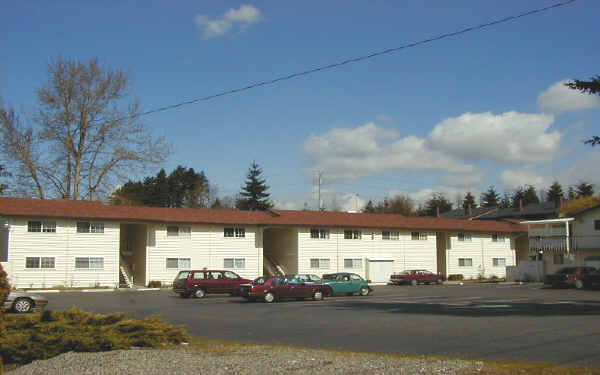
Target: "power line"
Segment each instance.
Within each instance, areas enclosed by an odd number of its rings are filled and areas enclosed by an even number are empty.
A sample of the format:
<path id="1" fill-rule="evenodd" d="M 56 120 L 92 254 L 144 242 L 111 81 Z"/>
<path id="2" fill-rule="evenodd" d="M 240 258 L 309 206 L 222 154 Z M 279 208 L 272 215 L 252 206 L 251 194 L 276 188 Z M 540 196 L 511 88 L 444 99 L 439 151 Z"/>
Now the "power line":
<path id="1" fill-rule="evenodd" d="M 124 117 L 118 120 L 130 119 L 178 108 L 180 107 L 214 99 L 220 97 L 253 89 L 258 87 L 265 86 L 326 70 L 337 68 L 348 64 L 355 63 L 372 58 L 429 43 L 497 25 L 557 8 L 572 4 L 578 0 L 567 0 L 543 8 L 539 8 L 516 15 L 511 16 L 474 26 L 467 27 L 457 31 L 441 34 L 437 36 L 396 47 L 378 51 L 365 55 L 348 59 L 341 61 L 282 76 L 269 80 L 262 81 L 250 84 L 246 86 L 224 91 L 219 93 L 181 102 L 176 104 L 160 107 L 133 115 Z"/>

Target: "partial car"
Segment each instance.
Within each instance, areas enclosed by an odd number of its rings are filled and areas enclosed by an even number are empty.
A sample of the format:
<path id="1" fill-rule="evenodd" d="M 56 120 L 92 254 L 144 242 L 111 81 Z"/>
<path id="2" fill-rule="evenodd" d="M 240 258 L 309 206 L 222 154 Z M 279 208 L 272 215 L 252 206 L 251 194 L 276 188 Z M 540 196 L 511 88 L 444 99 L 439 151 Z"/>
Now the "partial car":
<path id="1" fill-rule="evenodd" d="M 3 305 L 4 310 L 9 311 L 20 313 L 26 313 L 34 311 L 41 311 L 45 308 L 48 303 L 48 299 L 45 297 L 39 295 L 21 291 L 11 291 L 7 297 Z"/>
<path id="2" fill-rule="evenodd" d="M 595 272 L 596 268 L 588 266 L 573 266 L 571 267 L 564 267 L 560 269 L 555 273 L 546 275 L 544 279 L 544 285 L 552 288 L 563 287 L 573 287 L 580 289 L 584 287 L 584 277 L 589 274 Z"/>
<path id="3" fill-rule="evenodd" d="M 390 284 L 397 285 L 409 284 L 413 286 L 420 284 L 430 284 L 434 283 L 439 284 L 443 282 L 444 278 L 442 274 L 438 273 L 434 273 L 428 270 L 407 270 L 397 273 L 393 273 L 390 277 Z"/>
<path id="4" fill-rule="evenodd" d="M 326 291 L 327 295 L 338 295 L 342 294 L 347 295 L 355 295 L 367 296 L 374 290 L 360 275 L 353 273 L 343 273 L 325 274 L 322 279 L 322 284 L 327 287 Z"/>
<path id="5" fill-rule="evenodd" d="M 595 270 L 595 271 L 585 274 L 582 279 L 584 288 L 596 288 L 600 287 L 600 270 Z"/>
<path id="6" fill-rule="evenodd" d="M 294 277 L 267 276 L 260 277 L 245 285 L 241 285 L 240 290 L 240 295 L 246 300 L 251 301 L 262 300 L 267 303 L 271 303 L 277 301 L 287 299 L 294 299 L 301 300 L 307 298 L 311 298 L 316 301 L 324 299 L 324 294 L 323 285 L 316 283 L 301 281 Z"/>
<path id="7" fill-rule="evenodd" d="M 184 298 L 192 296 L 199 298 L 203 298 L 206 294 L 215 293 L 227 293 L 233 295 L 238 295 L 240 290 L 240 285 L 249 283 L 251 280 L 243 278 L 231 271 L 225 270 L 183 270 L 178 273 L 173 283 L 173 291 Z"/>

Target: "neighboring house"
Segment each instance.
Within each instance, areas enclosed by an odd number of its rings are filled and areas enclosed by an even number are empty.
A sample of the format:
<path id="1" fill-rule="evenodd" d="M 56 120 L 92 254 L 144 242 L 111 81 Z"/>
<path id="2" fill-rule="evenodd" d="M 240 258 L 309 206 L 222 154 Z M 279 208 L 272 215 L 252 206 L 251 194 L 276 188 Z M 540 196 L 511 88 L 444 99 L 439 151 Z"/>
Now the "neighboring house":
<path id="1" fill-rule="evenodd" d="M 529 252 L 530 259 L 543 259 L 544 273 L 552 273 L 564 266 L 571 265 L 587 265 L 600 268 L 600 204 L 574 214 L 570 217 L 553 219 L 525 221 L 520 223 L 528 226 Z"/>
<path id="2" fill-rule="evenodd" d="M 553 202 L 541 202 L 543 203 L 531 204 L 520 207 L 512 208 L 514 207 L 504 208 L 495 207 L 489 208 L 479 207 L 468 210 L 461 208 L 449 211 L 440 215 L 443 218 L 465 219 L 476 220 L 474 219 L 485 220 L 503 220 L 508 219 L 527 220 L 546 219 L 557 218 L 559 213 L 559 206 Z"/>
<path id="3" fill-rule="evenodd" d="M 475 208 L 470 208 L 466 209 L 462 208 L 459 208 L 440 214 L 440 218 L 459 219 L 476 219 L 485 214 L 491 211 L 499 209 L 495 207 L 477 207 Z"/>
<path id="4" fill-rule="evenodd" d="M 525 227 L 519 224 L 487 220 L 461 220 L 394 215 L 283 210 L 251 211 L 115 206 L 105 205 L 100 202 L 0 198 L 0 223 L 4 224 L 0 233 L 0 259 L 14 287 L 92 286 L 145 285 L 155 280 L 170 284 L 179 270 L 208 268 L 229 269 L 247 278 L 276 273 L 306 273 L 321 274 L 346 271 L 354 272 L 374 282 L 387 282 L 391 273 L 408 269 L 424 269 L 445 274 L 463 274 L 467 278 L 483 275 L 504 277 L 504 266 L 516 265 L 517 238 L 524 237 Z"/>

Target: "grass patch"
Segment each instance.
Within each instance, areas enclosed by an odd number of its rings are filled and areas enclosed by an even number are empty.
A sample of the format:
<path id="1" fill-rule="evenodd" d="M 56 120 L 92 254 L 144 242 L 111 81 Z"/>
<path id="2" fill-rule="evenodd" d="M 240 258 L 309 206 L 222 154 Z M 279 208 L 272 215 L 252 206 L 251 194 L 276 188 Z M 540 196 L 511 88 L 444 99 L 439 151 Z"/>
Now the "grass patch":
<path id="1" fill-rule="evenodd" d="M 67 311 L 57 312 L 48 310 L 43 312 L 24 316 L 6 316 L 6 331 L 0 335 L 0 352 L 5 365 L 22 365 L 37 360 L 50 358 L 69 351 L 82 352 L 93 352 L 135 348 L 155 348 L 179 344 L 190 340 L 189 336 L 183 328 L 166 322 L 159 317 L 155 316 L 140 320 L 132 318 L 125 314 L 119 313 L 105 315 L 89 313 L 78 308 L 73 308 Z"/>

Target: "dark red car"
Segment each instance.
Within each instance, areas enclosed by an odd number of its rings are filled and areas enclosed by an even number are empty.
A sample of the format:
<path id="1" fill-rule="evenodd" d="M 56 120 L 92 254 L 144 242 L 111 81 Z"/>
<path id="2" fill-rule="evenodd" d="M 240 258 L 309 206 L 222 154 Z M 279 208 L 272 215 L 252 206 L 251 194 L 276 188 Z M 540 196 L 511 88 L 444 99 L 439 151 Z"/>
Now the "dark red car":
<path id="1" fill-rule="evenodd" d="M 322 300 L 324 297 L 324 286 L 320 284 L 309 283 L 305 283 L 296 279 L 289 279 L 285 277 L 260 277 L 246 285 L 242 285 L 240 291 L 241 296 L 247 300 L 252 301 L 261 299 L 268 303 L 284 299 L 296 299 L 301 300 L 305 298 L 311 298 L 314 300 Z"/>
<path id="2" fill-rule="evenodd" d="M 395 273 L 390 276 L 390 283 L 396 285 L 409 284 L 414 286 L 418 284 L 422 284 L 441 283 L 444 278 L 442 274 L 438 273 L 434 273 L 430 271 L 426 270 L 406 270 L 399 273 Z"/>
<path id="3" fill-rule="evenodd" d="M 587 266 L 574 266 L 572 267 L 563 267 L 557 272 L 553 274 L 546 275 L 544 279 L 544 285 L 546 285 L 554 288 L 562 286 L 573 286 L 579 289 L 584 288 L 584 282 L 583 280 L 585 276 L 597 270 L 593 267 Z"/>
<path id="4" fill-rule="evenodd" d="M 202 298 L 208 293 L 227 293 L 233 295 L 239 294 L 241 284 L 247 284 L 251 280 L 242 278 L 234 272 L 223 270 L 186 270 L 179 272 L 173 283 L 173 291 L 186 298 L 192 295 L 198 298 Z"/>

